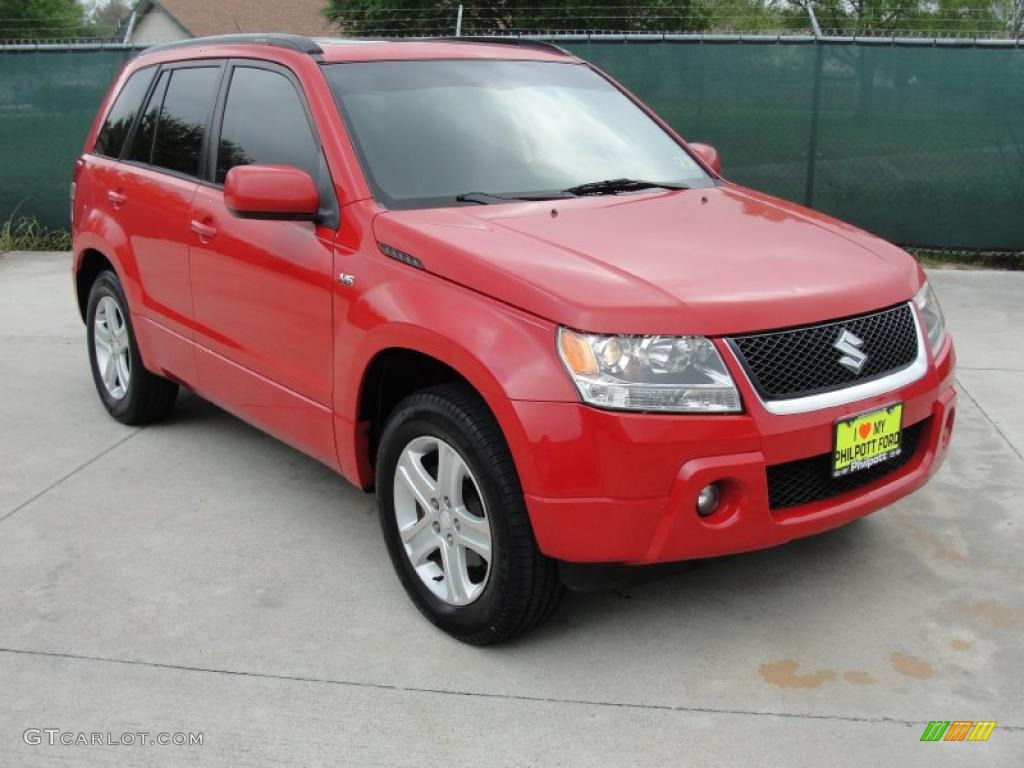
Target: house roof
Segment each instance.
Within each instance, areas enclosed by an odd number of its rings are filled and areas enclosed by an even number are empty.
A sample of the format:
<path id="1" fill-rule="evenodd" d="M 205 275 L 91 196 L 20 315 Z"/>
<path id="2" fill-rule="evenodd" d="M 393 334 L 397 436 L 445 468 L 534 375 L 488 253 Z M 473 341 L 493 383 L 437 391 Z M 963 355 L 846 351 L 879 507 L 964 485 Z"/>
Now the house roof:
<path id="1" fill-rule="evenodd" d="M 143 13 L 154 7 L 168 14 L 182 27 L 194 36 L 201 36 L 239 32 L 285 32 L 310 36 L 329 35 L 337 31 L 320 12 L 325 5 L 325 0 L 142 0 L 137 7 L 138 12 Z"/>

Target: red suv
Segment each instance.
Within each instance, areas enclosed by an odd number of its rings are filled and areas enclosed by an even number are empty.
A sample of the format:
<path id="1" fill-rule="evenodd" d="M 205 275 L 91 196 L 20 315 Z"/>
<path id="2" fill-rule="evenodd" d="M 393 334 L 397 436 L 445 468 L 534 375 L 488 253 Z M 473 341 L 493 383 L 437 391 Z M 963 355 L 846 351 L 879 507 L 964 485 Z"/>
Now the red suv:
<path id="1" fill-rule="evenodd" d="M 891 503 L 925 484 L 947 452 L 954 418 L 954 351 L 937 301 L 915 261 L 901 250 L 849 225 L 723 180 L 713 148 L 689 143 L 607 75 L 553 45 L 510 41 L 316 41 L 288 35 L 236 35 L 154 47 L 125 66 L 102 106 L 73 173 L 74 278 L 98 395 L 114 419 L 134 425 L 165 417 L 182 385 L 325 463 L 378 497 L 383 535 L 397 575 L 419 610 L 443 629 L 469 643 L 493 642 L 526 631 L 552 614 L 571 564 L 651 564 L 754 550 L 833 528 Z"/>

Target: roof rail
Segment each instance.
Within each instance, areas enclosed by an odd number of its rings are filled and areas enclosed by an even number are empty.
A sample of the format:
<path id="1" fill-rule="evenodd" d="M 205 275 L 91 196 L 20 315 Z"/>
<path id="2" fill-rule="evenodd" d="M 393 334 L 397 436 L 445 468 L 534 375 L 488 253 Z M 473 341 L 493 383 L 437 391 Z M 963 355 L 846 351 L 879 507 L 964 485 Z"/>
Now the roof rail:
<path id="1" fill-rule="evenodd" d="M 284 48 L 311 55 L 319 55 L 324 52 L 317 43 L 308 37 L 299 35 L 279 33 L 240 33 L 204 37 L 190 38 L 154 46 L 147 49 L 146 53 L 163 51 L 187 47 L 209 45 L 256 44 Z"/>
<path id="2" fill-rule="evenodd" d="M 390 38 L 395 41 L 429 42 L 433 41 L 444 42 L 489 43 L 530 47 L 557 53 L 575 58 L 575 54 L 551 42 L 539 39 L 510 35 L 502 35 L 482 36 L 452 36 L 413 38 Z"/>

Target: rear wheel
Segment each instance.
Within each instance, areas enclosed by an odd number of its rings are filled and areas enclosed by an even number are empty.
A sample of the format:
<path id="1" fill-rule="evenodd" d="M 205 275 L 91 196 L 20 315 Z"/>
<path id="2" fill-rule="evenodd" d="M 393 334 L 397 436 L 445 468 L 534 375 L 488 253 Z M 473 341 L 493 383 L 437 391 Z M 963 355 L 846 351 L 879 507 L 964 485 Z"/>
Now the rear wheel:
<path id="1" fill-rule="evenodd" d="M 136 425 L 158 421 L 166 417 L 174 405 L 178 390 L 178 385 L 146 370 L 142 364 L 122 287 L 115 273 L 108 270 L 99 273 L 91 288 L 86 314 L 88 348 L 92 373 L 99 396 L 110 415 L 122 423 Z"/>
<path id="2" fill-rule="evenodd" d="M 410 396 L 397 405 L 382 434 L 377 463 L 377 490 L 382 530 L 395 571 L 413 602 L 428 619 L 462 641 L 480 645 L 506 640 L 539 625 L 555 611 L 562 590 L 555 562 L 541 554 L 536 545 L 515 468 L 500 428 L 479 396 L 463 385 L 441 385 Z"/>

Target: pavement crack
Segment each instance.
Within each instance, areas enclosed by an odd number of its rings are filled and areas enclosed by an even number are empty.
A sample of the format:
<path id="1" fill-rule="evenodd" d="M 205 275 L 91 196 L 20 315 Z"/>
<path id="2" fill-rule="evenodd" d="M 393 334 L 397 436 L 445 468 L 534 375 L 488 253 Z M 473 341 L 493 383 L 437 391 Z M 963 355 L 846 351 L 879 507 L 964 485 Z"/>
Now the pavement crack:
<path id="1" fill-rule="evenodd" d="M 1019 459 L 1024 463 L 1024 454 L 1011 442 L 1009 438 L 984 409 L 980 403 L 970 392 L 962 380 L 958 378 L 956 381 L 960 388 L 968 398 L 978 409 L 988 422 Z"/>
<path id="2" fill-rule="evenodd" d="M 927 725 L 929 721 L 881 717 L 867 717 L 737 709 L 553 697 L 549 696 L 471 691 L 403 685 L 239 670 L 210 668 L 160 662 L 112 658 L 62 652 L 29 650 L 0 647 L 0 653 L 142 667 L 183 672 L 220 675 L 308 684 L 333 685 L 354 688 L 396 692 L 565 705 L 699 714 L 830 721 L 919 727 Z M 999 724 L 1000 731 L 1024 732 L 1024 726 Z"/>
<path id="3" fill-rule="evenodd" d="M 141 427 L 117 441 L 55 481 L 25 501 L 18 505 L 2 516 L 0 516 L 0 525 L 19 511 L 43 496 L 118 447 L 139 434 L 146 427 Z"/>

